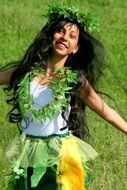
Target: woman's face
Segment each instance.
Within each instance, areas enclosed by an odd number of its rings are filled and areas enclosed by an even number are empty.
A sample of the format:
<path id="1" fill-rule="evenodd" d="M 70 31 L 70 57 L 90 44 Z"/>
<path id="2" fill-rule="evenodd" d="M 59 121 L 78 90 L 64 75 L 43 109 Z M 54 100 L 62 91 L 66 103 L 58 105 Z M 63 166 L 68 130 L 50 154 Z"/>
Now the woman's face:
<path id="1" fill-rule="evenodd" d="M 54 54 L 58 56 L 67 56 L 72 53 L 76 53 L 78 49 L 79 32 L 79 29 L 77 25 L 72 23 L 68 23 L 64 25 L 59 31 L 55 32 L 52 39 L 52 43 L 53 53 Z"/>

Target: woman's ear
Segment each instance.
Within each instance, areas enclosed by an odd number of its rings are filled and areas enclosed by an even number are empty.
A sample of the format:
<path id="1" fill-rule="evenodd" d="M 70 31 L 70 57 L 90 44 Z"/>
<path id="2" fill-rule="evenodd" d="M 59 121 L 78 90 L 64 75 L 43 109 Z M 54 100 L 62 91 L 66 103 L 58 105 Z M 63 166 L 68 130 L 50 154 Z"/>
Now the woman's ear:
<path id="1" fill-rule="evenodd" d="M 78 51 L 79 47 L 79 45 L 76 45 L 78 46 L 74 49 L 72 53 L 74 54 Z"/>

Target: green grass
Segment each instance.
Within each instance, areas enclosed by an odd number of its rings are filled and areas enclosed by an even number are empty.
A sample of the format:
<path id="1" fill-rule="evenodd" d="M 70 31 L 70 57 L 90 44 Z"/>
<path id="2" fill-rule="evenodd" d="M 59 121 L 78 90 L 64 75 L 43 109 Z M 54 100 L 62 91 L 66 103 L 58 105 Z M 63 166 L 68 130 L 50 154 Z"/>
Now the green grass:
<path id="1" fill-rule="evenodd" d="M 127 69 L 126 57 L 127 55 L 126 51 L 127 47 L 127 24 L 126 20 L 127 16 L 127 0 L 118 0 L 76 0 L 76 2 L 82 6 L 88 6 L 92 8 L 97 15 L 99 15 L 100 29 L 100 33 L 99 37 L 105 46 L 106 58 L 105 62 L 112 67 L 112 72 L 109 69 L 105 69 L 105 75 L 100 82 L 100 89 L 109 94 L 115 99 L 116 103 L 104 96 L 103 97 L 107 103 L 120 112 L 125 119 L 127 114 L 127 99 L 122 88 L 120 86 L 126 85 L 127 77 L 126 71 Z M 90 132 L 93 138 L 90 142 L 98 152 L 100 156 L 91 164 L 92 172 L 93 173 L 92 180 L 89 186 L 88 190 L 127 190 L 127 136 L 126 136 L 114 128 L 87 108 L 87 116 L 90 128 Z M 42 15 L 50 0 L 45 1 L 43 0 L 21 0 L 23 1 L 15 0 L 0 0 L 0 64 L 3 65 L 10 61 L 18 59 L 22 55 L 37 33 L 46 21 Z M 9 109 L 5 102 L 6 98 L 1 87 L 0 110 L 0 171 L 0 189 L 4 190 L 4 185 L 6 184 L 6 180 L 3 175 L 9 166 L 5 158 L 5 152 L 9 143 L 18 132 L 16 126 L 8 123 L 6 115 L 8 109 Z M 114 77 L 112 73 L 115 73 Z"/>

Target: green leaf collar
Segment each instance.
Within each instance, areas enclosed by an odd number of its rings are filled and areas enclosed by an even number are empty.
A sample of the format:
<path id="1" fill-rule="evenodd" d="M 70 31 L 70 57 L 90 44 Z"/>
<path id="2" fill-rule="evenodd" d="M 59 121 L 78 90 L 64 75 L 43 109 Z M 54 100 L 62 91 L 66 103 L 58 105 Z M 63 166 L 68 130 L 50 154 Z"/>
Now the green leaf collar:
<path id="1" fill-rule="evenodd" d="M 77 77 L 77 76 L 76 72 L 73 71 L 68 69 L 67 67 L 63 67 L 57 70 L 56 70 L 55 74 L 51 80 L 48 86 L 51 89 L 52 93 L 52 99 L 51 103 L 48 104 L 40 109 L 38 109 L 33 106 L 33 100 L 31 95 L 30 97 L 30 81 L 32 81 L 34 77 L 45 72 L 45 71 L 41 69 L 36 69 L 38 70 L 28 72 L 24 77 L 19 84 L 19 86 L 16 93 L 17 93 L 18 98 L 19 110 L 21 112 L 22 116 L 24 116 L 29 112 L 31 113 L 32 117 L 34 120 L 38 120 L 42 122 L 44 122 L 47 118 L 52 119 L 57 111 L 63 111 L 68 105 L 68 98 L 65 97 L 65 94 L 70 93 L 70 91 L 72 87 L 69 86 L 70 84 L 75 82 Z"/>

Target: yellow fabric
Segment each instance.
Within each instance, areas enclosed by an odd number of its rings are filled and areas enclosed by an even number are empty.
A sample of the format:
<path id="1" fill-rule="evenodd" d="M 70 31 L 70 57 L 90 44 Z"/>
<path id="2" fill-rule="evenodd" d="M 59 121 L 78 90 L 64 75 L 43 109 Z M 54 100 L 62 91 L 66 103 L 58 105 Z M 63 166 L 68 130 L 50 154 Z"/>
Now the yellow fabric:
<path id="1" fill-rule="evenodd" d="M 72 136 L 68 138 L 63 138 L 62 141 L 62 145 L 60 153 L 60 161 L 58 166 L 57 183 L 59 184 L 60 188 L 60 190 L 86 190 L 84 186 L 84 182 L 86 175 L 86 174 L 82 165 L 81 158 L 80 158 L 78 149 L 76 141 L 74 137 Z"/>

